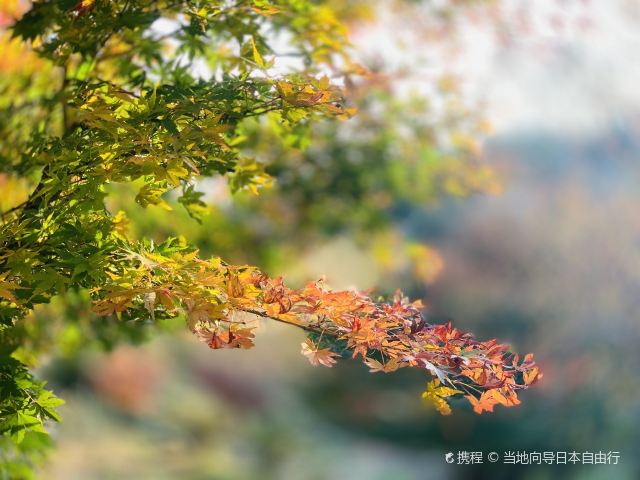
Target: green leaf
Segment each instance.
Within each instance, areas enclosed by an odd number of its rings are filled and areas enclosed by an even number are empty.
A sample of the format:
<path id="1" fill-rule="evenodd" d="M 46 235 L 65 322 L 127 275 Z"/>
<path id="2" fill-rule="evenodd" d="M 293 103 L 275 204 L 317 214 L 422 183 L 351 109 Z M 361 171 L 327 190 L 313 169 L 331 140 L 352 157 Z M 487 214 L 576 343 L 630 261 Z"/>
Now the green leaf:
<path id="1" fill-rule="evenodd" d="M 161 197 L 167 190 L 166 188 L 157 184 L 152 184 L 150 183 L 143 186 L 135 197 L 135 201 L 142 206 L 146 207 L 149 205 L 156 205 L 168 211 L 173 210 Z"/>
<path id="2" fill-rule="evenodd" d="M 182 196 L 177 199 L 185 208 L 190 216 L 200 223 L 202 222 L 202 218 L 208 213 L 208 209 L 206 203 L 200 199 L 204 196 L 204 193 L 196 191 L 193 185 L 189 185 L 183 192 Z"/>

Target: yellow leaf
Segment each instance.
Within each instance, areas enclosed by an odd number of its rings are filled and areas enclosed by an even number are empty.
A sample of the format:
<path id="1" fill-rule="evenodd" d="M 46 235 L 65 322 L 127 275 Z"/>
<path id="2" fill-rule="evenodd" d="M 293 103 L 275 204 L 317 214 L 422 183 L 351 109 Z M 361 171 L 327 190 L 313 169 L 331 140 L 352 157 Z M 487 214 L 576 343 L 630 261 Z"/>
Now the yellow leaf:
<path id="1" fill-rule="evenodd" d="M 524 379 L 525 385 L 531 385 L 539 376 L 539 370 L 536 366 L 534 368 L 523 373 L 523 377 Z"/>
<path id="2" fill-rule="evenodd" d="M 266 5 L 256 5 L 251 8 L 254 12 L 264 16 L 274 15 L 275 14 L 280 13 L 280 9 L 274 6 L 264 4 Z"/>
<path id="3" fill-rule="evenodd" d="M 253 36 L 251 38 L 251 43 L 254 61 L 262 68 L 266 67 L 265 66 L 265 63 L 262 57 L 257 48 L 255 40 Z"/>
<path id="4" fill-rule="evenodd" d="M 448 415 L 451 413 L 451 409 L 445 398 L 449 397 L 456 394 L 464 393 L 458 390 L 441 385 L 440 380 L 439 379 L 435 379 L 428 383 L 425 391 L 422 395 L 423 399 L 430 402 L 436 409 L 439 412 L 443 415 Z"/>

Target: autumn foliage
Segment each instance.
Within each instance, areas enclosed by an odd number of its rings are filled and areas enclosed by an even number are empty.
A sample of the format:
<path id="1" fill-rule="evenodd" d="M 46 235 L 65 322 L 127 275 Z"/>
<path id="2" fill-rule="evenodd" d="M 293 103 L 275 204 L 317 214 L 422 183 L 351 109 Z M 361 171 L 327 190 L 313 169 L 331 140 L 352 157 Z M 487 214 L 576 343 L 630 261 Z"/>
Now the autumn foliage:
<path id="1" fill-rule="evenodd" d="M 476 341 L 471 334 L 460 331 L 449 323 L 442 325 L 428 324 L 420 311 L 424 307 L 420 301 L 411 302 L 398 291 L 390 303 L 376 302 L 367 294 L 353 290 L 333 291 L 322 281 L 311 282 L 301 289 L 292 289 L 286 286 L 282 278 L 270 278 L 255 267 L 228 265 L 218 258 L 202 261 L 195 251 L 185 254 L 174 244 L 175 251 L 167 255 L 146 251 L 128 254 L 137 266 L 125 272 L 108 272 L 113 282 L 95 292 L 102 298 L 95 301 L 93 309 L 100 315 L 125 316 L 129 309 L 145 308 L 153 318 L 157 314 L 173 316 L 180 312 L 184 313 L 189 327 L 197 337 L 212 349 L 252 347 L 257 318 L 261 317 L 300 327 L 310 335 L 302 345 L 302 352 L 313 365 L 333 366 L 339 358 L 359 358 L 374 372 L 388 373 L 407 367 L 424 369 L 435 378 L 422 395 L 444 415 L 452 413 L 446 398 L 456 395 L 465 395 L 477 413 L 491 411 L 497 403 L 508 407 L 520 404 L 516 393 L 542 377 L 530 353 L 522 358 L 495 340 Z"/>

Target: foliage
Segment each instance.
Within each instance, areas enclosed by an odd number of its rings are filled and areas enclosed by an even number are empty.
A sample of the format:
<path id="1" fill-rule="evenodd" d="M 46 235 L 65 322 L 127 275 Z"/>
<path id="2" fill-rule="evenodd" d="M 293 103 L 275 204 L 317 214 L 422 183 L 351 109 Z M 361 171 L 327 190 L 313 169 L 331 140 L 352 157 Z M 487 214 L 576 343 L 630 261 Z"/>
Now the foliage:
<path id="1" fill-rule="evenodd" d="M 421 301 L 410 302 L 398 292 L 392 303 L 377 303 L 363 293 L 355 291 L 331 291 L 321 282 L 312 282 L 302 289 L 294 290 L 285 286 L 281 278 L 272 279 L 253 267 L 229 266 L 216 257 L 208 261 L 198 259 L 196 251 L 185 253 L 178 243 L 169 242 L 151 250 L 130 251 L 107 272 L 111 281 L 100 289 L 94 308 L 99 315 L 114 315 L 120 319 L 145 317 L 145 309 L 151 317 L 175 315 L 178 309 L 182 310 L 192 331 L 213 349 L 228 348 L 250 348 L 253 344 L 254 316 L 265 317 L 300 327 L 313 334 L 303 345 L 303 352 L 313 364 L 332 366 L 335 357 L 349 352 L 352 357 L 361 357 L 371 372 L 391 372 L 403 367 L 417 367 L 426 369 L 443 383 L 447 382 L 461 390 L 428 388 L 424 398 L 436 399 L 440 412 L 450 413 L 443 399 L 456 393 L 466 393 L 476 412 L 491 411 L 497 403 L 510 407 L 519 403 L 516 392 L 534 382 L 540 374 L 529 354 L 520 363 L 518 354 L 508 354 L 508 347 L 495 341 L 479 342 L 450 325 L 428 325 L 420 313 Z"/>
<path id="2" fill-rule="evenodd" d="M 126 215 L 106 208 L 111 186 L 121 184 L 136 188 L 135 200 L 141 207 L 156 206 L 173 215 L 169 199 L 173 195 L 192 217 L 201 221 L 205 206 L 196 178 L 224 175 L 232 191 L 257 192 L 272 180 L 248 138 L 267 127 L 277 138 L 294 139 L 278 148 L 286 149 L 303 141 L 311 123 L 321 118 L 346 120 L 355 113 L 339 87 L 364 71 L 349 58 L 345 26 L 338 18 L 350 18 L 358 2 L 335 6 L 330 2 L 245 0 L 229 1 L 171 0 L 37 0 L 12 29 L 13 38 L 5 46 L 25 62 L 0 81 L 0 180 L 3 186 L 2 223 L 0 233 L 0 305 L 1 371 L 0 428 L 3 445 L 3 472 L 13 478 L 28 477 L 28 466 L 48 442 L 43 425 L 47 419 L 59 420 L 54 408 L 61 403 L 27 368 L 36 350 L 29 351 L 29 328 L 24 323 L 36 307 L 64 294 L 89 292 L 96 315 L 133 326 L 183 315 L 192 331 L 213 348 L 249 348 L 252 344 L 255 316 L 294 324 L 310 333 L 302 351 L 314 363 L 330 366 L 339 355 L 361 357 L 371 370 L 389 372 L 405 366 L 423 368 L 466 395 L 479 413 L 498 404 L 517 405 L 516 391 L 533 383 L 540 375 L 529 355 L 522 362 L 496 341 L 480 342 L 448 325 L 428 325 L 421 316 L 419 303 L 410 303 L 399 294 L 391 303 L 377 302 L 362 293 L 351 291 L 333 292 L 318 281 L 296 291 L 250 267 L 230 266 L 218 258 L 204 260 L 180 238 L 157 243 L 129 238 Z M 283 37 L 302 61 L 300 67 L 280 68 L 276 46 Z M 424 394 L 447 414 L 446 399 L 453 391 L 441 385 Z M 396 164 L 389 164 L 396 178 L 407 179 Z M 304 166 L 293 163 L 278 168 L 296 172 Z M 387 186 L 398 193 L 406 190 L 403 182 Z"/>

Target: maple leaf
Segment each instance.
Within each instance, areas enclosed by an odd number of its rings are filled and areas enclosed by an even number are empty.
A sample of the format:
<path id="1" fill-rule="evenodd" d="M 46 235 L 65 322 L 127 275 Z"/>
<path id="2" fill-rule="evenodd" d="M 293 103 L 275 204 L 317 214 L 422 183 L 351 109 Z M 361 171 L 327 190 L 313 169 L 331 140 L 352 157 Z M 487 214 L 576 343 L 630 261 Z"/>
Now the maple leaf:
<path id="1" fill-rule="evenodd" d="M 443 415 L 451 415 L 451 407 L 445 399 L 451 396 L 462 393 L 461 391 L 442 385 L 439 379 L 434 379 L 428 383 L 425 392 L 422 393 L 422 398 L 430 403 L 435 407 L 437 411 Z"/>
<path id="2" fill-rule="evenodd" d="M 472 405 L 476 413 L 480 414 L 485 411 L 492 412 L 495 405 L 501 404 L 507 407 L 518 405 L 520 402 L 512 390 L 496 388 L 484 391 L 479 398 L 477 398 L 471 395 L 467 395 L 466 397 Z"/>
<path id="3" fill-rule="evenodd" d="M 253 341 L 254 337 L 253 328 L 231 328 L 231 342 L 232 347 L 246 349 L 252 348 L 254 345 Z"/>
<path id="4" fill-rule="evenodd" d="M 336 363 L 335 357 L 339 355 L 326 348 L 320 349 L 315 345 L 311 339 L 307 339 L 301 344 L 302 348 L 301 353 L 308 358 L 309 362 L 313 365 L 316 366 L 320 364 L 330 368 Z"/>
<path id="5" fill-rule="evenodd" d="M 539 368 L 535 367 L 530 370 L 528 370 L 523 373 L 523 377 L 525 385 L 529 386 L 530 385 L 536 381 L 542 376 L 539 372 Z"/>
<path id="6" fill-rule="evenodd" d="M 372 373 L 380 372 L 387 373 L 393 372 L 406 365 L 406 364 L 401 363 L 399 359 L 394 358 L 385 363 L 380 362 L 372 358 L 368 357 L 362 361 L 369 367 L 369 371 Z"/>
<path id="7" fill-rule="evenodd" d="M 227 349 L 240 348 L 247 349 L 253 347 L 253 340 L 254 336 L 252 328 L 237 328 L 229 327 L 225 329 L 215 327 L 211 325 L 196 327 L 194 331 L 198 338 L 205 343 L 212 349 Z"/>

